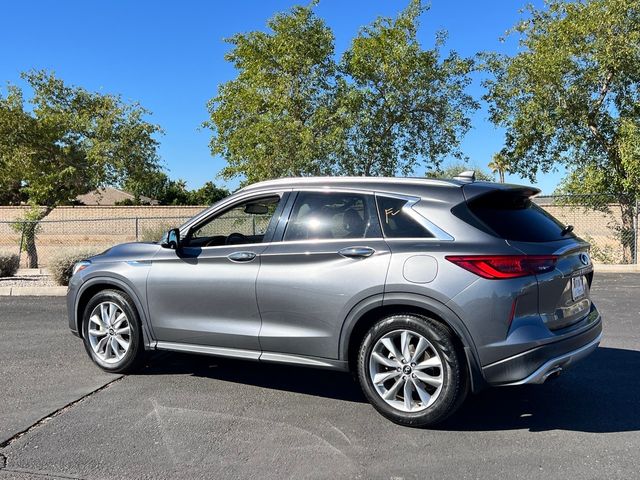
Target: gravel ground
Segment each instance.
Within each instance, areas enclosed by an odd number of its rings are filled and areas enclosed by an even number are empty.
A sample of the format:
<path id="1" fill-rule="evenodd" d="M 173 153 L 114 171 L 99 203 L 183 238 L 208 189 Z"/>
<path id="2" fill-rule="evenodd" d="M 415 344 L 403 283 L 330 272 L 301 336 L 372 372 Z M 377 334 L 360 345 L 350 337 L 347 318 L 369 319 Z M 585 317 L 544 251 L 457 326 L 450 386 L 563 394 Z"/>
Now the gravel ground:
<path id="1" fill-rule="evenodd" d="M 31 275 L 27 276 L 0 277 L 0 287 L 51 287 L 58 286 L 49 275 Z"/>

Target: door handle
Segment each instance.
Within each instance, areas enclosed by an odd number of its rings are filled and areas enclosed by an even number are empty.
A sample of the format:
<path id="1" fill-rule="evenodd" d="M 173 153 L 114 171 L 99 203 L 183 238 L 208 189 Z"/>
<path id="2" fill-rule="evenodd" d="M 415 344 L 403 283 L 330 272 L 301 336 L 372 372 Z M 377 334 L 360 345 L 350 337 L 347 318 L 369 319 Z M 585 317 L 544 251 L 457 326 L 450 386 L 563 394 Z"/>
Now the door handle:
<path id="1" fill-rule="evenodd" d="M 365 258 L 370 256 L 375 253 L 375 249 L 368 247 L 347 247 L 338 251 L 338 254 L 344 257 L 349 258 Z"/>
<path id="2" fill-rule="evenodd" d="M 226 257 L 230 260 L 234 262 L 247 262 L 251 261 L 256 257 L 256 253 L 249 251 L 239 251 L 230 254 Z"/>

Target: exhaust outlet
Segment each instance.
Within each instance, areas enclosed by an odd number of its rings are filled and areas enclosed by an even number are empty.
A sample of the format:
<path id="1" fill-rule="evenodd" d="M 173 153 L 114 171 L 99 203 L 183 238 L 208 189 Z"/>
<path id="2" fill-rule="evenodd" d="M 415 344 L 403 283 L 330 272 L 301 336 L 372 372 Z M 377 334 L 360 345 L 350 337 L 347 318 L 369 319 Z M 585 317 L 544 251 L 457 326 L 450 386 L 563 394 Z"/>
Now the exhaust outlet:
<path id="1" fill-rule="evenodd" d="M 556 366 L 550 370 L 544 375 L 542 379 L 542 383 L 546 382 L 548 379 L 552 379 L 556 378 L 562 373 L 563 369 L 562 367 L 558 366 Z"/>

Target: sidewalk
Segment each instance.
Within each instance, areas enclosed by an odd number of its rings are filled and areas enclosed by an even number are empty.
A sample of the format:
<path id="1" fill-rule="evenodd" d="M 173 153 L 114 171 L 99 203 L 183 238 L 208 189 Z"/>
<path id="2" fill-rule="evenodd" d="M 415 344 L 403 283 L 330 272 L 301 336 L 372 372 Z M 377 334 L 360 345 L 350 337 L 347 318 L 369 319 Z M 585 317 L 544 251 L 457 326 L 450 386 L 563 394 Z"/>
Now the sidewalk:
<path id="1" fill-rule="evenodd" d="M 40 287 L 22 287 L 14 286 L 4 287 L 0 286 L 0 297 L 3 296 L 65 296 L 67 292 L 67 286 Z"/>
<path id="2" fill-rule="evenodd" d="M 34 269 L 20 268 L 14 277 L 0 279 L 0 296 L 62 296 L 66 295 L 67 287 L 54 285 L 46 268 L 38 268 Z M 27 285 L 32 282 L 34 285 Z"/>

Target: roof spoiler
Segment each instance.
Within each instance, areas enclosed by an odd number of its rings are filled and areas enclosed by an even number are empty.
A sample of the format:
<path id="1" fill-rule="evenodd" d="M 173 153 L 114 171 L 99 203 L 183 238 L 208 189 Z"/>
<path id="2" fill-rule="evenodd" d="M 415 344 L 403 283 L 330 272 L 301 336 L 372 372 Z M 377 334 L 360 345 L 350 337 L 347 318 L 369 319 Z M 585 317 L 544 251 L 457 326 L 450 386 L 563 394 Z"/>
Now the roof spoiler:
<path id="1" fill-rule="evenodd" d="M 473 170 L 467 170 L 469 171 L 464 171 L 455 176 L 454 179 L 455 180 L 463 182 L 475 182 L 475 171 Z"/>
<path id="2" fill-rule="evenodd" d="M 493 192 L 499 191 L 525 197 L 532 197 L 540 193 L 541 190 L 535 187 L 510 184 L 505 184 L 481 182 L 467 182 L 467 184 L 463 186 L 463 193 L 466 201 L 470 201 L 475 198 Z"/>

